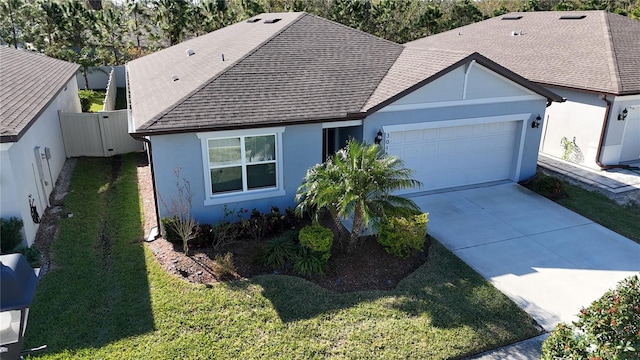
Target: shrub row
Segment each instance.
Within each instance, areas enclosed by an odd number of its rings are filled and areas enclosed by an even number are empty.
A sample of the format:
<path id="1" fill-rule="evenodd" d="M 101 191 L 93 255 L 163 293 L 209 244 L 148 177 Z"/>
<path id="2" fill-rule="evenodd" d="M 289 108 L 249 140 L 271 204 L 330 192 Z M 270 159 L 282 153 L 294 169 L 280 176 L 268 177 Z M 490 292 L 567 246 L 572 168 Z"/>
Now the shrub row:
<path id="1" fill-rule="evenodd" d="M 189 245 L 193 247 L 212 247 L 216 250 L 220 250 L 238 239 L 245 238 L 250 238 L 255 240 L 259 240 L 282 233 L 285 230 L 293 228 L 298 222 L 293 209 L 287 208 L 283 215 L 277 207 L 272 207 L 270 211 L 263 214 L 254 208 L 248 218 L 244 217 L 249 213 L 249 209 L 241 209 L 237 211 L 225 208 L 225 219 L 214 225 L 208 224 L 199 224 L 193 230 L 193 238 L 189 241 Z M 162 218 L 162 223 L 163 235 L 165 239 L 173 243 L 181 243 L 182 239 L 178 235 L 175 229 L 174 223 L 178 221 L 176 218 Z"/>
<path id="2" fill-rule="evenodd" d="M 640 280 L 636 274 L 618 283 L 616 288 L 605 293 L 602 297 L 580 312 L 578 321 L 571 324 L 560 323 L 545 341 L 542 347 L 543 353 L 542 360 L 561 359 L 640 359 Z"/>
<path id="3" fill-rule="evenodd" d="M 319 225 L 305 226 L 299 233 L 292 231 L 287 232 L 268 241 L 258 254 L 256 259 L 259 264 L 269 267 L 279 269 L 292 269 L 294 273 L 303 275 L 322 274 L 326 269 L 333 241 L 333 232 L 329 229 L 323 227 Z"/>

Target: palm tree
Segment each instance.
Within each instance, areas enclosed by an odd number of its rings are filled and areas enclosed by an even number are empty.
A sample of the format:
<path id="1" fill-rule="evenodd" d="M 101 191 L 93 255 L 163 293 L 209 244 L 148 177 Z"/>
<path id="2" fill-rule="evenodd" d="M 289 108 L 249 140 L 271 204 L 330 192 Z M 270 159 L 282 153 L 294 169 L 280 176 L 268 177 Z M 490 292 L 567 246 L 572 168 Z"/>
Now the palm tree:
<path id="1" fill-rule="evenodd" d="M 327 209 L 340 232 L 343 239 L 347 236 L 341 220 L 353 217 L 353 223 L 348 240 L 349 250 L 353 250 L 357 245 L 363 229 L 369 226 L 375 230 L 386 216 L 403 214 L 420 210 L 412 200 L 390 194 L 395 191 L 420 186 L 420 182 L 411 178 L 412 170 L 403 167 L 403 162 L 396 157 L 385 154 L 379 145 L 371 145 L 350 140 L 345 147 L 324 163 L 315 166 L 308 170 L 307 174 L 296 195 L 298 215 L 310 210 L 317 217 L 318 212 Z"/>

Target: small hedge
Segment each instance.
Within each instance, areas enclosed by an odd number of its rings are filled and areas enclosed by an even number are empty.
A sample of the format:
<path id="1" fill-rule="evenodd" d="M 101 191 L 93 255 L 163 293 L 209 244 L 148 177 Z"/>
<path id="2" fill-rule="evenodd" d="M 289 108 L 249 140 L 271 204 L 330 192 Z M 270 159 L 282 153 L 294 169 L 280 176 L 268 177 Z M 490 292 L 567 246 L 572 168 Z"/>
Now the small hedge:
<path id="1" fill-rule="evenodd" d="M 23 239 L 21 231 L 23 227 L 23 221 L 15 217 L 11 217 L 7 219 L 5 218 L 0 218 L 0 252 L 4 253 L 8 253 L 14 250 L 22 243 Z"/>
<path id="2" fill-rule="evenodd" d="M 321 257 L 325 262 L 329 260 L 331 248 L 333 244 L 333 233 L 331 230 L 320 225 L 313 225 L 309 226 L 306 226 L 300 230 L 298 238 L 301 246 L 306 247 L 313 251 L 320 253 Z"/>
<path id="3" fill-rule="evenodd" d="M 427 231 L 428 213 L 421 213 L 419 214 L 411 215 L 404 217 L 390 217 L 381 223 L 378 234 L 377 240 L 385 249 L 388 253 L 402 258 L 406 258 L 419 251 L 423 248 L 425 241 Z"/>
<path id="4" fill-rule="evenodd" d="M 92 90 L 88 90 L 82 89 L 84 90 L 78 90 L 78 94 L 80 99 L 81 107 L 82 112 L 87 112 L 90 110 L 92 102 L 92 98 L 95 96 L 96 92 Z"/>
<path id="5" fill-rule="evenodd" d="M 178 219 L 173 217 L 166 217 L 161 219 L 162 230 L 163 232 L 163 237 L 168 241 L 172 243 L 182 243 L 182 240 L 176 230 Z"/>
<path id="6" fill-rule="evenodd" d="M 572 324 L 559 324 L 542 346 L 544 360 L 567 359 L 640 359 L 640 281 L 637 274 L 620 282 L 615 289 L 607 292 L 599 299 L 595 301 L 587 308 L 583 309 L 579 315 L 579 320 Z"/>

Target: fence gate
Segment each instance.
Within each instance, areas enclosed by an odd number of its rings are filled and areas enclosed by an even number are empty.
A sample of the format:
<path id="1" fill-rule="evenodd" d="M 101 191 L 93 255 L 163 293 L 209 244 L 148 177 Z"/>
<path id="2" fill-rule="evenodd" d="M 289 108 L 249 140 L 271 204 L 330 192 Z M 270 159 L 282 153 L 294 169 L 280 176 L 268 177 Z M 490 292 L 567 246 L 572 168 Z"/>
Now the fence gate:
<path id="1" fill-rule="evenodd" d="M 128 133 L 127 114 L 127 110 L 118 110 L 116 111 L 108 111 L 96 113 L 75 113 L 59 112 L 59 116 L 62 132 L 66 154 L 67 157 L 89 156 L 90 157 L 106 157 L 115 155 L 143 150 L 143 143 L 132 138 Z"/>

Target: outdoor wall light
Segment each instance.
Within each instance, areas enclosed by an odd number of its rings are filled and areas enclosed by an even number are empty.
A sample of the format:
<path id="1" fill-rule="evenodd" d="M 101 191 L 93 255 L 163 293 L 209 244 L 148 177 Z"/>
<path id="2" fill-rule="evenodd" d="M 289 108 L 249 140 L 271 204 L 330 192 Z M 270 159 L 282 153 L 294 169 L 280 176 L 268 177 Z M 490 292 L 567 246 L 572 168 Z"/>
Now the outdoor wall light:
<path id="1" fill-rule="evenodd" d="M 624 108 L 622 112 L 619 114 L 618 115 L 617 120 L 622 121 L 624 121 L 626 118 L 628 114 L 628 112 L 627 108 Z"/>
<path id="2" fill-rule="evenodd" d="M 46 346 L 38 348 L 21 351 L 24 335 L 26 328 L 29 310 L 33 297 L 38 279 L 36 273 L 31 267 L 24 256 L 20 254 L 0 255 L 0 273 L 2 280 L 0 284 L 0 360 L 9 360 L 22 359 L 21 355 L 36 351 L 43 350 Z"/>
<path id="3" fill-rule="evenodd" d="M 382 130 L 379 130 L 377 133 L 376 137 L 374 138 L 374 142 L 375 144 L 379 144 L 381 143 L 383 139 L 383 135 Z"/>
<path id="4" fill-rule="evenodd" d="M 534 121 L 532 121 L 531 126 L 533 128 L 539 128 L 541 119 L 541 116 L 538 114 Z"/>

